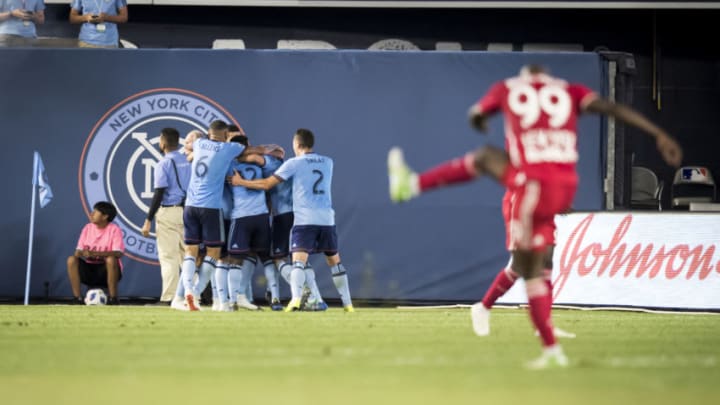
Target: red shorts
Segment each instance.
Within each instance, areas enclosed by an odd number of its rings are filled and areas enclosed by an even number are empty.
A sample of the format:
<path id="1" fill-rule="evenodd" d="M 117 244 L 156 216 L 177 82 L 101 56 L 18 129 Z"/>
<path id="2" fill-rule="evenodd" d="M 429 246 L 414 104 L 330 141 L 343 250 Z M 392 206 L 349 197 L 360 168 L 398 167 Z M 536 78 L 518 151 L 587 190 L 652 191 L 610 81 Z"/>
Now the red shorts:
<path id="1" fill-rule="evenodd" d="M 534 179 L 524 179 L 523 183 L 515 182 L 508 182 L 508 192 L 513 194 L 514 200 L 511 204 L 509 234 L 510 241 L 508 249 L 513 250 L 517 249 L 543 252 L 550 246 L 555 245 L 555 226 L 554 219 L 556 214 L 567 212 L 571 207 L 577 187 L 575 181 L 550 181 Z M 515 174 L 507 177 L 516 178 Z M 509 171 L 516 171 L 512 167 Z"/>

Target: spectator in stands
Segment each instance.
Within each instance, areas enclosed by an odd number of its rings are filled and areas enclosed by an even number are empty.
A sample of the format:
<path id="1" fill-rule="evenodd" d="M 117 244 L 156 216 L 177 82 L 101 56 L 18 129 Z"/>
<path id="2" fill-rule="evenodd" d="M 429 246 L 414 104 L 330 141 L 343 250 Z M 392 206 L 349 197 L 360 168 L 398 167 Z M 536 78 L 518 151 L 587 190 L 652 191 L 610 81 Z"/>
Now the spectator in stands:
<path id="1" fill-rule="evenodd" d="M 0 0 L 0 46 L 31 46 L 37 35 L 35 24 L 43 24 L 45 20 L 44 10 L 45 6 L 43 0 Z"/>
<path id="2" fill-rule="evenodd" d="M 79 47 L 102 48 L 117 48 L 119 43 L 119 36 L 117 24 L 126 23 L 128 19 L 128 15 L 127 0 L 72 0 L 71 9 L 69 19 L 70 23 L 75 24 L 82 24 L 79 35 Z"/>
<path id="3" fill-rule="evenodd" d="M 86 224 L 82 230 L 74 254 L 67 259 L 67 270 L 74 298 L 73 303 L 84 303 L 81 294 L 81 283 L 91 288 L 107 288 L 109 293 L 108 305 L 118 305 L 117 286 L 122 276 L 122 267 L 121 258 L 124 253 L 123 233 L 120 227 L 112 222 L 118 212 L 112 203 L 102 201 L 95 204 L 90 215 L 90 223 Z"/>

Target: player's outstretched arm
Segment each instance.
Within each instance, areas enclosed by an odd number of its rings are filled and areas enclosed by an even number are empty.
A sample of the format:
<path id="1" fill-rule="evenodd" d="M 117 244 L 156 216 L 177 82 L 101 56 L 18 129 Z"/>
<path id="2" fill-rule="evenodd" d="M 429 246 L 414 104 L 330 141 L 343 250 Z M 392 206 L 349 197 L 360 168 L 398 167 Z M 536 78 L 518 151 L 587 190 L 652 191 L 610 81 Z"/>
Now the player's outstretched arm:
<path id="1" fill-rule="evenodd" d="M 667 133 L 638 112 L 627 106 L 598 98 L 592 101 L 585 106 L 585 111 L 611 116 L 625 123 L 638 128 L 642 130 L 656 139 L 656 145 L 666 163 L 675 167 L 679 167 L 682 161 L 682 150 L 676 141 Z"/>
<path id="2" fill-rule="evenodd" d="M 247 180 L 243 178 L 237 170 L 234 170 L 233 176 L 229 176 L 227 180 L 231 185 L 236 186 L 241 186 L 252 189 L 264 190 L 268 190 L 274 187 L 282 181 L 279 177 L 275 176 L 274 175 L 266 178 L 253 180 Z"/>

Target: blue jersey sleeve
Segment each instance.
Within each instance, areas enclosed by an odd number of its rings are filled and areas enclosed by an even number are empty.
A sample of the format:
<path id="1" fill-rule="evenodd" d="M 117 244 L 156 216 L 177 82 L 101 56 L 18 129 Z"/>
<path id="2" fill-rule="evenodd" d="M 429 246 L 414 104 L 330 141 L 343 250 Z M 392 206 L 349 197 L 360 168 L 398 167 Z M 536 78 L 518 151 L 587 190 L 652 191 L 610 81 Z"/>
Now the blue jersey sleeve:
<path id="1" fill-rule="evenodd" d="M 274 175 L 280 178 L 285 181 L 289 180 L 292 177 L 296 174 L 298 167 L 299 160 L 296 158 L 292 158 L 285 162 L 275 171 Z"/>

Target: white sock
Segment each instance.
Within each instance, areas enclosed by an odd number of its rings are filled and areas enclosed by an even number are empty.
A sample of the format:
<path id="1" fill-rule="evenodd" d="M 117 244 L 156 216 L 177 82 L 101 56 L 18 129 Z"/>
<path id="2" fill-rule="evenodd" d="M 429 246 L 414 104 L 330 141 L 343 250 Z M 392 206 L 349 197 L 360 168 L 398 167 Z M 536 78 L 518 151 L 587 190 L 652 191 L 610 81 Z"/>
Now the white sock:
<path id="1" fill-rule="evenodd" d="M 182 277 L 182 265 L 181 267 L 180 274 L 181 272 L 180 280 L 177 285 L 175 296 L 176 298 L 184 300 L 185 298 L 185 292 L 184 283 Z"/>
<path id="2" fill-rule="evenodd" d="M 281 276 L 288 284 L 289 285 L 291 285 L 291 281 L 290 276 L 292 270 L 292 266 L 289 263 L 285 262 L 281 262 L 281 264 L 277 265 L 278 270 Z"/>
<path id="3" fill-rule="evenodd" d="M 310 296 L 308 299 L 309 302 L 317 302 L 322 301 L 322 297 L 318 287 L 316 283 L 315 273 L 313 267 L 307 266 L 304 271 L 305 272 L 306 284 L 310 290 Z"/>
<path id="4" fill-rule="evenodd" d="M 219 265 L 226 268 L 226 264 L 220 260 L 219 259 L 216 263 L 216 268 L 210 276 L 210 281 L 211 289 L 212 293 L 213 303 L 218 302 L 219 302 L 219 297 L 217 288 L 216 281 L 215 273 Z"/>
<path id="5" fill-rule="evenodd" d="M 192 293 L 193 289 L 193 279 L 196 271 L 195 258 L 191 256 L 186 256 L 183 261 L 182 266 L 181 278 L 181 282 L 183 286 L 183 295 Z"/>
<path id="6" fill-rule="evenodd" d="M 292 296 L 292 299 L 300 299 L 302 295 L 302 290 L 306 280 L 305 279 L 304 264 L 301 262 L 295 262 L 291 271 L 290 276 L 291 283 L 290 284 Z"/>
<path id="7" fill-rule="evenodd" d="M 244 294 L 244 290 L 242 282 L 243 278 L 241 268 L 242 267 L 236 264 L 232 264 L 229 266 L 228 279 L 229 301 L 233 303 L 237 302 L 237 294 Z"/>
<path id="8" fill-rule="evenodd" d="M 266 261 L 264 264 L 264 270 L 268 288 L 270 292 L 272 301 L 279 299 L 279 284 L 278 280 L 276 267 L 272 261 Z"/>
<path id="9" fill-rule="evenodd" d="M 201 265 L 197 283 L 193 291 L 195 295 L 199 297 L 206 287 L 208 283 L 214 274 L 216 267 L 216 263 L 215 259 L 206 256 L 203 261 L 202 265 Z"/>
<path id="10" fill-rule="evenodd" d="M 340 262 L 338 265 L 331 267 L 333 281 L 339 294 L 343 304 L 343 306 L 347 306 L 352 305 L 352 302 L 350 294 L 348 279 L 346 274 L 346 270 Z"/>
<path id="11" fill-rule="evenodd" d="M 256 267 L 257 261 L 253 258 L 244 258 L 243 263 L 241 270 L 243 273 L 244 294 L 248 300 L 248 301 L 253 302 L 253 277 L 254 271 Z"/>
<path id="12" fill-rule="evenodd" d="M 216 287 L 217 298 L 219 302 L 223 304 L 228 302 L 228 268 L 226 264 L 222 262 L 218 262 L 213 279 Z"/>

